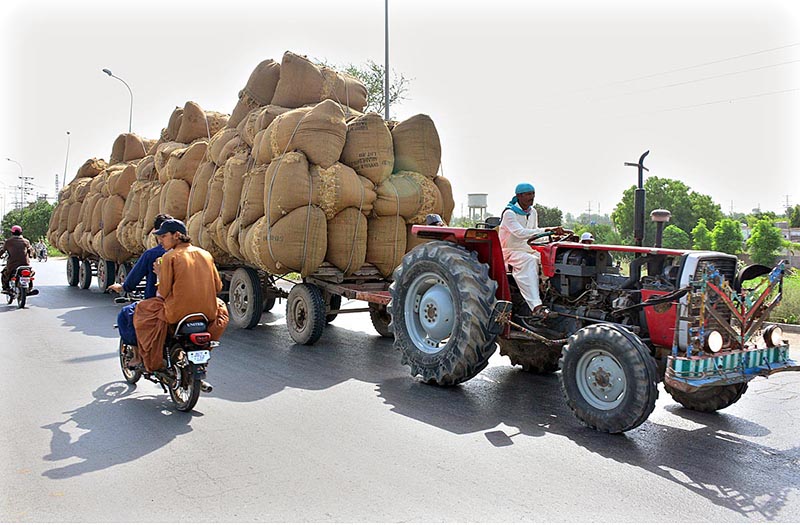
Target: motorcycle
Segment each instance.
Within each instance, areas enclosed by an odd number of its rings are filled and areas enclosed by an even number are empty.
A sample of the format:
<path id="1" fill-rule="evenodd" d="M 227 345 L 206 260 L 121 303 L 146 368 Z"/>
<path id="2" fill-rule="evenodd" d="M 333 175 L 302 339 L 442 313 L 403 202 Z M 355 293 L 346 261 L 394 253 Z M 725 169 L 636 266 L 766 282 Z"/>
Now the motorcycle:
<path id="1" fill-rule="evenodd" d="M 186 315 L 168 334 L 163 351 L 163 358 L 166 363 L 166 368 L 150 372 L 146 371 L 142 365 L 132 368 L 128 365 L 135 355 L 132 347 L 120 339 L 118 353 L 123 376 L 128 384 L 136 384 L 142 377 L 161 386 L 163 391 L 169 394 L 177 410 L 185 412 L 191 411 L 198 401 L 200 392 L 211 392 L 214 387 L 205 381 L 207 367 L 211 357 L 211 350 L 219 346 L 219 341 L 211 341 L 211 336 L 208 332 L 208 319 L 202 312 Z M 128 296 L 115 298 L 116 304 L 134 302 L 138 300 Z"/>
<path id="2" fill-rule="evenodd" d="M 47 249 L 41 249 L 38 254 L 37 259 L 38 257 L 38 262 L 47 262 L 48 256 L 48 254 Z"/>
<path id="3" fill-rule="evenodd" d="M 26 302 L 28 297 L 38 295 L 39 290 L 34 288 L 33 282 L 35 278 L 33 269 L 29 266 L 19 266 L 9 281 L 9 290 L 4 292 L 7 296 L 7 304 L 11 304 L 16 298 L 18 309 L 25 308 Z"/>

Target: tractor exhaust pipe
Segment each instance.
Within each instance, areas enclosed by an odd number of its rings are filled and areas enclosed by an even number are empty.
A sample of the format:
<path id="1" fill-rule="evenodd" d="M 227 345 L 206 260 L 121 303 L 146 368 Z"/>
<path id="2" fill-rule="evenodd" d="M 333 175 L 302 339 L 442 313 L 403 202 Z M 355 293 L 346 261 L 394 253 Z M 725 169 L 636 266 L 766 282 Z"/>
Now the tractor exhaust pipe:
<path id="1" fill-rule="evenodd" d="M 663 232 L 666 223 L 670 221 L 671 214 L 668 210 L 662 209 L 652 210 L 650 216 L 652 221 L 656 223 L 656 233 L 654 247 L 658 248 L 662 248 Z"/>
<path id="2" fill-rule="evenodd" d="M 643 186 L 643 171 L 650 171 L 643 164 L 644 160 L 649 153 L 649 149 L 641 155 L 638 163 L 624 163 L 625 166 L 634 166 L 638 168 L 638 185 L 634 195 L 634 237 L 636 246 L 643 246 L 644 233 L 645 227 L 645 202 L 646 204 L 645 190 Z"/>

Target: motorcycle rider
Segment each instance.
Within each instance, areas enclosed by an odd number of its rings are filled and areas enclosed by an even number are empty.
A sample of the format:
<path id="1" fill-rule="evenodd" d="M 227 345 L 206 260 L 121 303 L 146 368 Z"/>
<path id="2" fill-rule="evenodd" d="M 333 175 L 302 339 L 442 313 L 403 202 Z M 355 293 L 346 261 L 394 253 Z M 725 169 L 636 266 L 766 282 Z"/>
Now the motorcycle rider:
<path id="1" fill-rule="evenodd" d="M 22 228 L 18 225 L 13 225 L 11 229 L 11 237 L 6 239 L 0 251 L 0 256 L 8 253 L 8 259 L 5 267 L 2 271 L 2 293 L 10 293 L 9 285 L 10 281 L 19 266 L 30 266 L 30 257 L 34 257 L 35 254 L 30 242 L 22 236 Z"/>
<path id="2" fill-rule="evenodd" d="M 45 257 L 46 249 L 47 249 L 45 244 L 41 238 L 34 244 L 35 253 L 36 257 L 41 261 Z"/>
<path id="3" fill-rule="evenodd" d="M 527 242 L 532 236 L 548 231 L 552 231 L 559 235 L 563 235 L 564 231 L 561 226 L 549 228 L 539 228 L 537 211 L 533 206 L 535 195 L 535 189 L 533 185 L 528 183 L 519 183 L 515 189 L 515 195 L 508 204 L 502 214 L 499 229 L 499 236 L 505 262 L 512 267 L 512 274 L 522 295 L 529 307 L 533 315 L 546 317 L 549 312 L 542 304 L 539 291 L 539 271 L 540 255 L 530 247 Z"/>

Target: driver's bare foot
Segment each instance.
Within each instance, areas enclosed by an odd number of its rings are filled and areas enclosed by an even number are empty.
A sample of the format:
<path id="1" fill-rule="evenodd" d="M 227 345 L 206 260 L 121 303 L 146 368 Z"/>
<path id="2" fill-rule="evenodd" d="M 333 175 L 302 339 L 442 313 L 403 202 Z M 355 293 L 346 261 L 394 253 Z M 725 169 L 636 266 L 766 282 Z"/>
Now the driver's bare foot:
<path id="1" fill-rule="evenodd" d="M 550 312 L 544 305 L 538 305 L 532 309 L 532 315 L 537 317 L 541 317 L 545 318 L 549 316 Z"/>

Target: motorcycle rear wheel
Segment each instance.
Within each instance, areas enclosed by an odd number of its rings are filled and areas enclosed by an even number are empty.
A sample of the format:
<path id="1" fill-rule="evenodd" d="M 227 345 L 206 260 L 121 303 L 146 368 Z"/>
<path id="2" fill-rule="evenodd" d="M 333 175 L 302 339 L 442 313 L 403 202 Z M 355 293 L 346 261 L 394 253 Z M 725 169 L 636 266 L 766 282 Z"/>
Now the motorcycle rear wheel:
<path id="1" fill-rule="evenodd" d="M 25 308 L 27 295 L 27 289 L 24 287 L 19 287 L 16 299 L 17 299 L 17 304 L 19 309 Z"/>
<path id="2" fill-rule="evenodd" d="M 173 364 L 172 370 L 176 376 L 176 381 L 168 386 L 169 393 L 172 400 L 175 404 L 178 411 L 187 412 L 191 411 L 197 403 L 201 389 L 201 380 L 195 376 L 195 365 L 190 363 L 183 367 L 179 367 Z"/>

